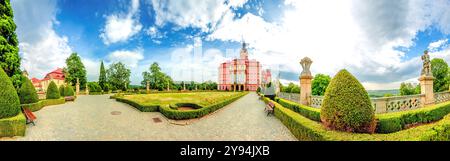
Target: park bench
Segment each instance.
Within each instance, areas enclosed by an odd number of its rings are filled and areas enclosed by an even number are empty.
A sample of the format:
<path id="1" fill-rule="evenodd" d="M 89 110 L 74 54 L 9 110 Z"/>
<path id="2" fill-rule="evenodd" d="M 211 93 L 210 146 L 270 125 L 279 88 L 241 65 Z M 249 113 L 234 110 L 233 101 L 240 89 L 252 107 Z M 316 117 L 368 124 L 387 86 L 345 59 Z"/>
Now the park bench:
<path id="1" fill-rule="evenodd" d="M 274 114 L 274 110 L 275 106 L 273 103 L 274 102 L 269 102 L 266 106 L 265 111 L 267 111 L 267 116 L 269 116 L 269 114 Z"/>
<path id="2" fill-rule="evenodd" d="M 27 108 L 23 108 L 22 106 L 22 110 L 25 116 L 27 121 L 26 120 L 26 124 L 33 123 L 31 124 L 35 125 L 34 121 L 36 118 L 36 116 Z"/>

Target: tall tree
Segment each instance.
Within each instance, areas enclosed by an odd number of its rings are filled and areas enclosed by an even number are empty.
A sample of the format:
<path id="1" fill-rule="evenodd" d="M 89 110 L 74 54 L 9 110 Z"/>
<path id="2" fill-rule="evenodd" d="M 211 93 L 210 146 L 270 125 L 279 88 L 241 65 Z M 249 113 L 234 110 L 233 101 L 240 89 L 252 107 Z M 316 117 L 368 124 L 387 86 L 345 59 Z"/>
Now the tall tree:
<path id="1" fill-rule="evenodd" d="M 126 89 L 130 82 L 130 76 L 131 72 L 129 68 L 128 70 L 125 65 L 123 63 L 119 62 L 117 63 L 112 63 L 107 70 L 108 80 L 109 85 L 113 86 L 113 89 L 122 89 L 122 90 Z"/>
<path id="2" fill-rule="evenodd" d="M 86 70 L 85 67 L 77 53 L 72 53 L 66 60 L 66 67 L 64 68 L 65 78 L 65 82 L 74 85 L 77 83 L 77 78 L 79 79 L 80 87 L 83 88 L 84 88 L 87 82 Z"/>
<path id="3" fill-rule="evenodd" d="M 18 41 L 17 36 L 15 32 L 16 28 L 16 24 L 15 24 L 13 19 L 14 15 L 10 4 L 10 0 L 4 0 L 0 2 L 0 66 L 10 78 L 12 80 L 13 84 L 16 88 L 20 87 L 22 80 L 20 67 L 20 63 L 21 59 L 18 53 L 19 50 L 18 45 Z"/>
<path id="4" fill-rule="evenodd" d="M 99 78 L 99 82 L 98 82 L 102 89 L 105 90 L 105 85 L 107 82 L 106 74 L 106 70 L 105 70 L 103 61 L 101 61 L 100 72 Z"/>
<path id="5" fill-rule="evenodd" d="M 148 80 L 150 84 L 150 88 L 153 89 L 163 90 L 167 88 L 167 84 L 170 84 L 171 86 L 174 84 L 172 78 L 161 71 L 161 68 L 160 68 L 158 63 L 156 62 L 155 62 L 150 66 L 149 70 L 142 73 L 144 80 L 140 83 L 145 87 Z"/>
<path id="6" fill-rule="evenodd" d="M 321 74 L 317 74 L 312 81 L 312 95 L 314 95 L 323 96 L 327 87 L 331 80 L 331 77 L 327 75 Z"/>
<path id="7" fill-rule="evenodd" d="M 401 83 L 399 91 L 401 96 L 408 95 L 412 95 L 419 94 L 420 92 L 420 87 L 419 85 L 415 86 L 413 84 L 409 83 Z"/>
<path id="8" fill-rule="evenodd" d="M 435 92 L 439 92 L 446 91 L 449 89 L 448 80 L 449 82 L 447 75 L 448 77 L 448 65 L 443 59 L 437 58 L 435 58 L 431 60 L 431 70 L 435 79 L 433 81 L 433 91 Z"/>

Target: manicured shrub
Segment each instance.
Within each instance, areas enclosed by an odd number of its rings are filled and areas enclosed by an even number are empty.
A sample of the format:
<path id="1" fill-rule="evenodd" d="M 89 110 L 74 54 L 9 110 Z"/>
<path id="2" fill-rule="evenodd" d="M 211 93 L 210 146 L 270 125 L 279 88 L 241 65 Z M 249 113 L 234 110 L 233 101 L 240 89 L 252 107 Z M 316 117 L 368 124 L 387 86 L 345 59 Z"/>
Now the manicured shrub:
<path id="1" fill-rule="evenodd" d="M 69 85 L 65 87 L 64 92 L 64 96 L 74 96 L 75 94 L 72 86 Z"/>
<path id="2" fill-rule="evenodd" d="M 111 89 L 110 85 L 107 83 L 105 83 L 103 89 L 104 92 L 108 93 Z"/>
<path id="3" fill-rule="evenodd" d="M 23 136 L 25 135 L 26 127 L 26 119 L 24 115 L 20 112 L 15 116 L 7 118 L 0 119 L 0 138 L 3 137 Z"/>
<path id="4" fill-rule="evenodd" d="M 18 92 L 18 93 L 20 99 L 20 103 L 22 104 L 26 104 L 35 103 L 39 101 L 38 96 L 36 90 L 31 81 L 27 78 L 26 79 L 25 77 L 24 82 Z"/>
<path id="5" fill-rule="evenodd" d="M 59 99 L 60 97 L 60 93 L 58 88 L 56 84 L 52 81 L 49 85 L 46 92 L 46 99 Z"/>
<path id="6" fill-rule="evenodd" d="M 65 86 L 63 85 L 62 84 L 59 88 L 60 96 L 62 96 L 60 97 L 65 96 L 65 92 L 64 89 L 65 91 Z"/>
<path id="7" fill-rule="evenodd" d="M 10 79 L 6 74 L 2 68 L 0 68 L 0 119 L 5 118 L 16 116 L 20 111 L 20 101 L 17 93 Z"/>
<path id="8" fill-rule="evenodd" d="M 341 131 L 354 132 L 364 132 L 373 133 L 375 129 L 376 125 L 374 117 L 374 111 L 372 107 L 370 99 L 367 92 L 357 79 L 346 70 L 345 69 L 338 72 L 332 80 L 326 90 L 321 110 L 321 121 L 328 128 Z"/>
<path id="9" fill-rule="evenodd" d="M 409 124 L 426 123 L 441 120 L 442 118 L 450 113 L 450 102 L 446 102 L 438 104 L 429 107 L 421 108 L 413 110 L 397 112 L 392 113 L 380 114 L 376 116 L 378 120 L 377 125 L 377 130 L 376 128 L 377 133 L 390 133 L 402 130 Z"/>
<path id="10" fill-rule="evenodd" d="M 320 109 L 315 108 L 302 105 L 291 101 L 280 98 L 277 98 L 277 102 L 281 105 L 283 106 L 308 118 L 315 121 L 320 121 Z"/>
<path id="11" fill-rule="evenodd" d="M 90 93 L 93 92 L 102 92 L 102 89 L 100 85 L 96 82 L 89 82 L 88 84 L 88 88 Z"/>

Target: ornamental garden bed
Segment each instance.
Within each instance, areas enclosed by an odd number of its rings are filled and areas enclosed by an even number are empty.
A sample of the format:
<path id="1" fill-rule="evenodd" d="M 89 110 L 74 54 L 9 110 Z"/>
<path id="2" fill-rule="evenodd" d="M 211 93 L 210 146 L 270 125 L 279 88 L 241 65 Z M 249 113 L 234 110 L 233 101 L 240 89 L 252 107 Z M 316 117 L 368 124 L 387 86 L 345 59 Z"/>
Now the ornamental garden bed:
<path id="1" fill-rule="evenodd" d="M 166 117 L 170 119 L 180 120 L 185 119 L 199 118 L 225 106 L 231 103 L 240 98 L 249 92 L 204 92 L 194 93 L 163 93 L 147 94 L 121 95 L 117 95 L 110 97 L 116 99 L 117 101 L 126 103 L 134 107 L 143 112 L 160 112 Z M 191 108 L 187 111 L 186 108 Z"/>
<path id="2" fill-rule="evenodd" d="M 362 133 L 355 133 L 336 131 L 330 130 L 323 126 L 321 122 L 317 120 L 317 115 L 320 121 L 320 109 L 304 106 L 287 100 L 276 98 L 277 102 L 276 102 L 264 97 L 263 99 L 266 103 L 270 101 L 275 104 L 275 116 L 287 127 L 288 127 L 295 137 L 300 140 L 320 140 L 343 141 L 423 141 L 450 140 L 450 115 L 448 114 L 450 111 L 450 102 L 447 102 L 414 110 L 383 114 L 376 115 L 377 125 L 376 133 L 372 134 Z"/>

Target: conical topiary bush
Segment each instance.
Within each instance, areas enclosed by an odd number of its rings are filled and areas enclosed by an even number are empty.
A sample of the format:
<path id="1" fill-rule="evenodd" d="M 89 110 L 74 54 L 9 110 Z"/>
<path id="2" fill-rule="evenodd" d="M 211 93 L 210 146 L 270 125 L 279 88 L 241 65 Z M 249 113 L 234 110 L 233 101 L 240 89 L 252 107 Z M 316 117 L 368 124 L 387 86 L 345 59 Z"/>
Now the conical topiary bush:
<path id="1" fill-rule="evenodd" d="M 64 96 L 74 96 L 74 91 L 72 87 L 73 86 L 68 85 L 67 87 L 66 85 L 64 92 L 65 92 Z"/>
<path id="2" fill-rule="evenodd" d="M 26 104 L 35 103 L 39 101 L 38 96 L 36 90 L 31 81 L 27 78 L 25 78 L 24 81 L 25 81 L 22 85 L 18 92 L 18 94 L 20 99 L 20 103 L 22 104 Z"/>
<path id="3" fill-rule="evenodd" d="M 56 84 L 52 81 L 51 82 L 48 87 L 46 93 L 47 91 L 46 96 L 46 98 L 49 99 L 59 99 L 60 97 L 60 93 L 58 88 Z"/>
<path id="4" fill-rule="evenodd" d="M 346 69 L 339 71 L 331 81 L 325 92 L 324 98 L 321 109 L 321 120 L 324 125 L 329 128 L 335 130 L 351 132 L 373 133 L 376 125 L 374 117 L 374 111 L 372 107 L 370 99 L 367 92 L 359 81 L 347 71 Z"/>
<path id="5" fill-rule="evenodd" d="M 63 85 L 62 84 L 59 88 L 60 95 L 61 97 L 65 96 L 65 86 Z"/>
<path id="6" fill-rule="evenodd" d="M 10 79 L 6 74 L 2 68 L 0 66 L 0 119 L 5 118 L 16 116 L 20 111 L 20 103 L 18 95 Z"/>

